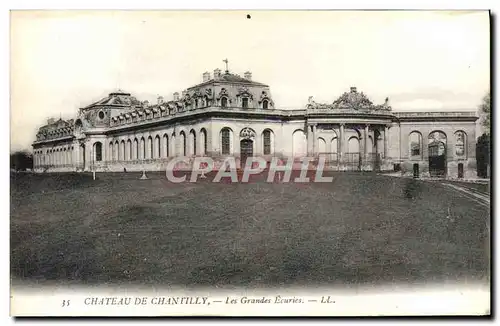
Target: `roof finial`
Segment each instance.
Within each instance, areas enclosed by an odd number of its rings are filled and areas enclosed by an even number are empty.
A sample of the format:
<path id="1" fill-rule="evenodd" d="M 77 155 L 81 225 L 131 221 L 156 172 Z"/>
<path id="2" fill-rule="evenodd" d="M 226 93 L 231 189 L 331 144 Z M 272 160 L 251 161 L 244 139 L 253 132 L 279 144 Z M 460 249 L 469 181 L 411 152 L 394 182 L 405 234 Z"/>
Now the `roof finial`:
<path id="1" fill-rule="evenodd" d="M 225 71 L 227 75 L 229 73 L 228 64 L 228 59 L 227 58 L 222 61 L 225 62 L 226 66 L 226 71 Z"/>

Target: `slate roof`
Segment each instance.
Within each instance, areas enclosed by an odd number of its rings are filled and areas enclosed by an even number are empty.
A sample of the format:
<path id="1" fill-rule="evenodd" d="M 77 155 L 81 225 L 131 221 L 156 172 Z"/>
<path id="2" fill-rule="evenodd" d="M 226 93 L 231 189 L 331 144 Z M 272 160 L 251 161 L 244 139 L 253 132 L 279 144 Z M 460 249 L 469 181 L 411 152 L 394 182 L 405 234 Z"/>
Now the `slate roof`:
<path id="1" fill-rule="evenodd" d="M 188 88 L 189 89 L 195 88 L 201 86 L 214 83 L 225 83 L 223 82 L 232 83 L 240 83 L 249 85 L 260 86 L 269 87 L 268 85 L 244 78 L 238 75 L 225 72 L 227 73 L 222 73 L 220 77 L 216 79 L 213 78 L 207 81 L 193 86 Z"/>
<path id="2" fill-rule="evenodd" d="M 109 105 L 116 106 L 126 106 L 141 105 L 141 102 L 139 101 L 129 93 L 125 92 L 119 89 L 118 91 L 110 93 L 108 96 L 96 102 L 89 105 L 84 108 L 90 108 L 96 106 L 105 106 Z"/>

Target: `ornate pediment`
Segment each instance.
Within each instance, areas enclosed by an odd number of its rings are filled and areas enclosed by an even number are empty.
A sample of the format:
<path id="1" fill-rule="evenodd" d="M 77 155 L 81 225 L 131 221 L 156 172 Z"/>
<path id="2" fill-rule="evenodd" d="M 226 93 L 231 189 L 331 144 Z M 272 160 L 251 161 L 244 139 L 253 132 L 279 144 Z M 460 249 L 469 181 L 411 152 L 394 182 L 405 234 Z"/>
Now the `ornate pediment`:
<path id="1" fill-rule="evenodd" d="M 254 130 L 250 128 L 246 127 L 242 129 L 240 133 L 240 138 L 243 139 L 254 139 L 256 136 L 256 134 Z"/>
<path id="2" fill-rule="evenodd" d="M 274 104 L 272 100 L 268 94 L 267 91 L 262 91 L 260 98 L 258 102 L 260 105 L 264 100 L 268 100 L 271 106 L 274 106 Z"/>
<path id="3" fill-rule="evenodd" d="M 192 98 L 199 98 L 203 97 L 203 95 L 201 91 L 199 90 L 197 90 L 193 93 Z"/>
<path id="4" fill-rule="evenodd" d="M 214 96 L 212 89 L 210 88 L 206 88 L 204 92 L 206 97 L 209 99 L 213 99 L 213 94 Z"/>
<path id="5" fill-rule="evenodd" d="M 359 110 L 360 109 L 374 109 L 375 107 L 369 98 L 362 92 L 357 92 L 357 88 L 353 87 L 352 86 L 350 92 L 346 92 L 343 94 L 336 100 L 332 104 L 334 108 Z"/>
<path id="6" fill-rule="evenodd" d="M 339 109 L 370 111 L 378 111 L 382 110 L 386 111 L 390 111 L 391 109 L 388 98 L 386 98 L 385 103 L 381 105 L 374 105 L 372 101 L 362 92 L 357 91 L 356 87 L 351 87 L 350 92 L 346 92 L 342 95 L 330 105 L 326 104 L 317 103 L 314 101 L 312 95 L 309 99 L 307 106 L 308 109 L 333 109 L 331 110 Z"/>
<path id="7" fill-rule="evenodd" d="M 236 96 L 241 97 L 247 97 L 251 99 L 253 99 L 253 94 L 249 91 L 248 87 L 242 87 L 238 89 L 238 94 L 237 92 Z"/>
<path id="8" fill-rule="evenodd" d="M 217 97 L 219 99 L 223 97 L 229 97 L 229 95 L 228 91 L 224 88 L 222 88 L 219 93 Z"/>

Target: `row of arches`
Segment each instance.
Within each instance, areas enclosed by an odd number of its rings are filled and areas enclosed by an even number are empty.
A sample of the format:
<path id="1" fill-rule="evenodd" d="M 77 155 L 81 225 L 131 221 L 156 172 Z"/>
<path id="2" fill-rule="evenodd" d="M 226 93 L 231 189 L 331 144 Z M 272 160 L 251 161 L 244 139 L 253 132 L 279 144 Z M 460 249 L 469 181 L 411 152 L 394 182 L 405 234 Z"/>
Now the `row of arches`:
<path id="1" fill-rule="evenodd" d="M 73 146 L 64 146 L 62 147 L 52 148 L 44 150 L 35 150 L 33 154 L 33 164 L 35 168 L 41 166 L 60 166 L 73 164 Z"/>
<path id="2" fill-rule="evenodd" d="M 316 151 L 318 154 L 327 153 L 331 153 L 336 154 L 340 152 L 341 147 L 339 138 L 336 132 L 333 130 L 334 136 L 329 138 L 322 136 L 317 137 L 316 142 Z M 297 157 L 307 154 L 307 136 L 303 129 L 298 129 L 293 132 L 292 139 L 292 154 Z M 359 154 L 361 147 L 361 137 L 358 130 L 352 129 L 356 131 L 355 135 L 351 135 L 346 138 L 346 146 L 343 151 L 345 153 Z M 373 136 L 369 134 L 367 145 L 367 153 L 371 154 L 378 150 L 382 146 L 381 142 L 383 141 L 379 133 L 375 131 Z M 374 139 L 375 136 L 376 142 Z"/>
<path id="3" fill-rule="evenodd" d="M 120 141 L 116 140 L 109 142 L 107 152 L 107 161 L 123 161 L 140 160 L 165 158 L 178 155 L 182 156 L 203 155 L 207 154 L 207 132 L 203 127 L 198 134 L 192 128 L 187 135 L 183 130 L 176 136 L 175 131 L 171 134 L 165 133 L 161 136 L 160 135 L 130 139 Z M 102 146 L 99 142 L 94 144 L 96 162 L 102 160 Z M 180 143 L 177 151 L 176 147 L 176 137 Z"/>
<path id="4" fill-rule="evenodd" d="M 428 150 L 429 150 L 428 155 L 433 156 L 446 155 L 446 151 L 448 139 L 445 132 L 437 130 L 429 133 L 427 138 Z M 423 159 L 423 152 L 424 146 L 422 134 L 420 131 L 413 131 L 409 133 L 408 141 L 409 157 L 412 159 Z M 461 158 L 467 158 L 467 135 L 463 130 L 454 131 L 454 156 Z"/>
<path id="5" fill-rule="evenodd" d="M 243 128 L 240 132 L 239 137 L 239 141 L 243 140 L 247 140 L 251 141 L 252 148 L 252 152 L 255 153 L 258 151 L 253 149 L 254 145 L 254 141 L 259 138 L 260 142 L 260 150 L 257 154 L 270 155 L 275 154 L 275 135 L 272 129 L 268 128 L 264 129 L 258 138 L 256 132 L 250 128 Z M 234 148 L 235 138 L 233 130 L 229 127 L 223 127 L 220 132 L 219 135 L 220 153 L 223 155 L 229 155 L 234 154 Z"/>

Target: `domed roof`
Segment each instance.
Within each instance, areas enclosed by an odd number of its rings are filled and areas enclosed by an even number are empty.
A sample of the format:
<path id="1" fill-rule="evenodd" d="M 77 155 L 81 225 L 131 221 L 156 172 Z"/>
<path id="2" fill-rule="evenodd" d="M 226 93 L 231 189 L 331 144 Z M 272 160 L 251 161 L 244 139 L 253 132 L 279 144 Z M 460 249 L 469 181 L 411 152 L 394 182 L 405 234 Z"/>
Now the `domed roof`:
<path id="1" fill-rule="evenodd" d="M 128 107 L 136 105 L 141 105 L 141 102 L 139 101 L 129 93 L 125 92 L 121 90 L 116 91 L 111 93 L 106 97 L 92 104 L 85 107 L 85 109 L 90 108 L 97 106 L 115 106 Z"/>

